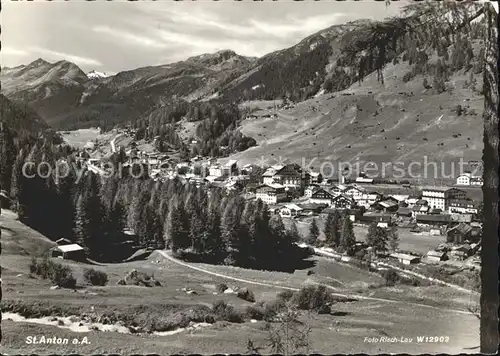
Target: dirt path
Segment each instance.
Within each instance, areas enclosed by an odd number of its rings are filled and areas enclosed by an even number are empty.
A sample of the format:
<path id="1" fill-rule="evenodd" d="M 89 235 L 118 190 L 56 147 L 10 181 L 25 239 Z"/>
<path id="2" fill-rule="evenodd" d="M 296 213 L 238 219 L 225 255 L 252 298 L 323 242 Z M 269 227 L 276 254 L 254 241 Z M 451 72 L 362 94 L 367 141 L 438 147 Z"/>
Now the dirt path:
<path id="1" fill-rule="evenodd" d="M 286 289 L 287 290 L 298 291 L 299 289 L 295 288 L 266 283 L 247 280 L 229 276 L 223 274 L 210 271 L 186 263 L 178 260 L 169 255 L 165 250 L 155 250 L 161 255 L 168 260 L 179 265 L 207 274 L 243 283 L 264 286 L 272 288 Z M 363 296 L 355 294 L 346 295 L 335 292 L 331 295 L 347 298 L 353 298 L 361 300 L 368 300 L 389 303 L 395 303 L 409 305 L 417 307 L 422 307 L 455 313 L 470 315 L 474 314 L 468 311 L 467 311 L 438 307 L 417 303 L 371 297 Z M 326 288 L 336 291 L 336 289 L 325 284 Z"/>

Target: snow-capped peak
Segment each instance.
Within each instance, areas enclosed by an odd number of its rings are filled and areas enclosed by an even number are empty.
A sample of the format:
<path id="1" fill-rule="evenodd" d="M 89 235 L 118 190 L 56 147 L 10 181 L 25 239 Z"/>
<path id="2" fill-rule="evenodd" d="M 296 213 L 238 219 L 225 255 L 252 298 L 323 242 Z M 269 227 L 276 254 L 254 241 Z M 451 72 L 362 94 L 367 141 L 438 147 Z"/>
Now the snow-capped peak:
<path id="1" fill-rule="evenodd" d="M 94 79 L 105 78 L 109 76 L 109 75 L 103 72 L 100 72 L 93 70 L 87 73 L 87 77 L 90 79 Z"/>

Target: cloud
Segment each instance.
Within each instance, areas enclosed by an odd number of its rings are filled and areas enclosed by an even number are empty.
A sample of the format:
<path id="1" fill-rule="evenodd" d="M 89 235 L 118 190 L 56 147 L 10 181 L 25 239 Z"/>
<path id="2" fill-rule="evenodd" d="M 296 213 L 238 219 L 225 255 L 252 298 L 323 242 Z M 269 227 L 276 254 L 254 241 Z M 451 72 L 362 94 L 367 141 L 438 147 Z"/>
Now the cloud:
<path id="1" fill-rule="evenodd" d="M 74 63 L 78 65 L 102 66 L 102 63 L 95 59 L 84 57 L 79 56 L 72 54 L 51 50 L 38 47 L 30 47 L 30 51 L 40 54 L 48 59 L 59 60 L 66 60 Z"/>
<path id="2" fill-rule="evenodd" d="M 93 28 L 92 27 L 92 31 L 97 33 L 104 34 L 115 38 L 113 40 L 117 39 L 124 40 L 133 44 L 139 45 L 147 47 L 158 48 L 164 48 L 166 47 L 165 43 L 160 42 L 153 39 L 149 37 L 137 35 L 126 31 L 112 28 L 105 26 L 97 26 Z"/>
<path id="3" fill-rule="evenodd" d="M 3 47 L 3 45 L 1 49 L 1 53 L 2 55 L 15 56 L 26 56 L 30 54 L 30 53 L 24 50 L 17 49 L 12 47 Z"/>
<path id="4" fill-rule="evenodd" d="M 339 23 L 339 20 L 346 16 L 346 14 L 340 13 L 333 13 L 335 14 L 322 15 L 304 18 L 303 19 L 291 18 L 287 21 L 282 23 L 265 22 L 258 20 L 251 19 L 250 23 L 255 32 L 262 32 L 268 35 L 282 39 L 287 38 L 294 37 L 301 34 L 306 36 L 323 29 Z"/>

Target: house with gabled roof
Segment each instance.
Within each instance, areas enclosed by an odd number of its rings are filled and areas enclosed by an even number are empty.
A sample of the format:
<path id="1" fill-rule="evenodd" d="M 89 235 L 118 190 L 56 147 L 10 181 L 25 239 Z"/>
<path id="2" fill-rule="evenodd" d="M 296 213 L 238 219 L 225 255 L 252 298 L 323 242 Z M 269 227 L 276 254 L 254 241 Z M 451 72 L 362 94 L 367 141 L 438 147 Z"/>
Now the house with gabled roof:
<path id="1" fill-rule="evenodd" d="M 332 206 L 332 201 L 335 197 L 336 195 L 326 189 L 320 188 L 310 196 L 309 202 L 313 204 L 324 204 L 328 206 Z"/>
<path id="2" fill-rule="evenodd" d="M 447 236 L 447 242 L 460 243 L 464 243 L 465 240 L 469 240 L 473 229 L 469 224 L 461 222 L 457 225 L 447 230 L 446 234 Z"/>

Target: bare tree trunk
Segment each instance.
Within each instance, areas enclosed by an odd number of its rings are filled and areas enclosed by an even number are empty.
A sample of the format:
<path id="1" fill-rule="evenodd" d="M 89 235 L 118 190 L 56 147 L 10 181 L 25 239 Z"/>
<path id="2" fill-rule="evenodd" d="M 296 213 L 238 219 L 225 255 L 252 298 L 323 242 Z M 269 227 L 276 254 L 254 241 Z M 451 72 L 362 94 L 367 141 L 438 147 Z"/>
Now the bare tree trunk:
<path id="1" fill-rule="evenodd" d="M 480 335 L 481 353 L 497 353 L 499 344 L 498 319 L 499 296 L 498 275 L 499 259 L 498 255 L 499 215 L 498 209 L 499 191 L 499 140 L 500 135 L 498 111 L 498 71 L 497 67 L 498 59 L 498 16 L 491 3 L 485 3 L 485 14 L 488 24 L 487 30 L 484 76 L 484 90 L 485 100 L 483 117 L 484 121 L 484 148 L 483 152 L 484 172 L 483 196 L 484 202 L 484 220 L 481 257 L 482 261 L 481 277 L 482 289 L 480 304 L 481 310 Z"/>

